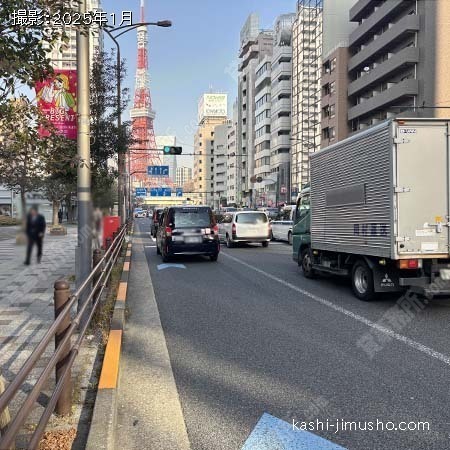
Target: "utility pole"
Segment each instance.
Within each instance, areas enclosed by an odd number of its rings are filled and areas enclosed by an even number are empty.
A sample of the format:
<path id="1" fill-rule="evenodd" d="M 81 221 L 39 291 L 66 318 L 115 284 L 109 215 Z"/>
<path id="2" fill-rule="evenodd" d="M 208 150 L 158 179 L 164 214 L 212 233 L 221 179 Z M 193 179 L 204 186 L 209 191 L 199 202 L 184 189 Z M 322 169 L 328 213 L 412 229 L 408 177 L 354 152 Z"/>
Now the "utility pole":
<path id="1" fill-rule="evenodd" d="M 79 160 L 77 172 L 78 225 L 78 240 L 76 264 L 76 283 L 77 287 L 81 286 L 91 272 L 92 253 L 92 225 L 91 172 L 90 141 L 90 120 L 89 57 L 89 32 L 84 32 L 77 30 L 76 42 L 77 46 L 77 88 L 78 110 L 77 152 Z M 87 11 L 86 4 L 86 0 L 81 0 L 79 4 L 79 11 L 82 17 Z M 86 300 L 87 295 L 82 295 L 79 300 L 78 307 L 79 311 Z M 84 324 L 82 320 L 81 327 Z"/>

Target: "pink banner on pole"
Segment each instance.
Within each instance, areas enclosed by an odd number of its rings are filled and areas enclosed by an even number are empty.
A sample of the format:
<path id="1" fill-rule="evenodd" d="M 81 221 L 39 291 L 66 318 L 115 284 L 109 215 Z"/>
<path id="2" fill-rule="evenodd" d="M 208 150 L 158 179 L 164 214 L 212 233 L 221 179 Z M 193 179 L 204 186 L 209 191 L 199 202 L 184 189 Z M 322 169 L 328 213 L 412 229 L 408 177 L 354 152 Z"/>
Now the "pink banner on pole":
<path id="1" fill-rule="evenodd" d="M 76 70 L 61 70 L 55 69 L 53 75 L 41 82 L 37 82 L 35 87 L 39 108 L 44 115 L 55 127 L 61 134 L 70 139 L 77 139 L 77 104 L 76 100 L 77 84 L 77 75 Z M 40 135 L 49 135 L 46 131 L 42 130 Z"/>

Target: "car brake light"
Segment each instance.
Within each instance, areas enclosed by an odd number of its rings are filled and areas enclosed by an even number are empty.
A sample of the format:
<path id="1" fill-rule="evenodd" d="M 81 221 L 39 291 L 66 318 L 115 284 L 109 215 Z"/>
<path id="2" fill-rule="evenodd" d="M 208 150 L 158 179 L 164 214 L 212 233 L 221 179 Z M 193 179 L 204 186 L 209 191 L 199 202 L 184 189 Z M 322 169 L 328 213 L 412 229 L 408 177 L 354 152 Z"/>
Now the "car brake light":
<path id="1" fill-rule="evenodd" d="M 219 228 L 217 224 L 212 228 L 214 234 L 218 234 L 219 232 Z"/>
<path id="2" fill-rule="evenodd" d="M 406 260 L 402 260 L 398 261 L 398 267 L 401 269 L 417 269 L 422 267 L 422 261 L 417 259 L 408 259 Z"/>
<path id="3" fill-rule="evenodd" d="M 232 225 L 232 233 L 235 234 L 236 234 L 236 225 L 234 222 Z"/>
<path id="4" fill-rule="evenodd" d="M 170 237 L 171 237 L 172 233 L 172 231 L 171 227 L 166 227 L 165 230 L 167 236 Z"/>

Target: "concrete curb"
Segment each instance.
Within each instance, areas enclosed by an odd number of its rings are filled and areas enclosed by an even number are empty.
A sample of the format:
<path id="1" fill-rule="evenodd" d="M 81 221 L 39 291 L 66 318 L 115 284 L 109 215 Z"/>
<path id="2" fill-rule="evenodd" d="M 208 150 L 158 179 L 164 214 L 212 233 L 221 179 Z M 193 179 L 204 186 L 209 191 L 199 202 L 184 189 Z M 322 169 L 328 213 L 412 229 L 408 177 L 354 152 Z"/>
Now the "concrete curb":
<path id="1" fill-rule="evenodd" d="M 131 259 L 132 243 L 128 242 L 125 260 L 115 304 L 111 323 L 111 327 L 105 352 L 90 428 L 86 446 L 86 450 L 113 450 L 115 443 L 115 435 L 117 408 L 117 392 L 119 376 L 120 359 L 123 333 L 125 322 L 125 308 Z"/>

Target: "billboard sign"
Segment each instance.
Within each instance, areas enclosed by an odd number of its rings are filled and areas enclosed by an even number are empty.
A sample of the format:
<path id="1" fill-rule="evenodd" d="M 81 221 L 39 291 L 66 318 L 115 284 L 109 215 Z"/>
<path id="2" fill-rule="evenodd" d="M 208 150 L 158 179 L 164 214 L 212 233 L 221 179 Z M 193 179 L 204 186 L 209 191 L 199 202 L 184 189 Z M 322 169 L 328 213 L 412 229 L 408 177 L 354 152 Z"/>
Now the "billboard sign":
<path id="1" fill-rule="evenodd" d="M 199 123 L 206 117 L 227 117 L 228 110 L 227 107 L 227 94 L 205 94 L 200 98 L 198 111 L 199 115 Z"/>
<path id="2" fill-rule="evenodd" d="M 35 87 L 38 107 L 43 114 L 54 126 L 59 133 L 69 139 L 77 139 L 77 102 L 76 98 L 77 86 L 77 75 L 76 70 L 61 70 L 55 69 L 54 74 L 43 81 L 37 81 Z M 41 136 L 49 135 L 47 131 L 41 129 Z"/>

